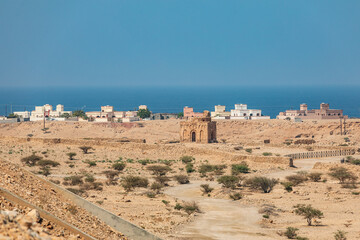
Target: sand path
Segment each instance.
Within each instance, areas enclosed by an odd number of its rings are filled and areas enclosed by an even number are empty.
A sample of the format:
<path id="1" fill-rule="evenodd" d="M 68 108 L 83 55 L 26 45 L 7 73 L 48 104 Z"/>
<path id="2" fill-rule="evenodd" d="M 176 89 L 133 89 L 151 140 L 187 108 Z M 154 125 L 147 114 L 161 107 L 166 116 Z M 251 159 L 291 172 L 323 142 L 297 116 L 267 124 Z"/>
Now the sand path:
<path id="1" fill-rule="evenodd" d="M 164 193 L 184 201 L 195 201 L 199 206 L 202 212 L 191 224 L 184 225 L 177 235 L 181 239 L 206 239 L 217 240 L 224 239 L 228 240 L 243 239 L 260 240 L 277 239 L 272 231 L 260 227 L 259 222 L 262 217 L 257 208 L 243 205 L 241 202 L 237 202 L 225 199 L 214 199 L 203 196 L 199 185 L 207 183 L 212 187 L 220 187 L 218 183 L 201 181 L 194 181 L 189 184 L 181 185 L 167 189 Z M 283 179 L 287 176 L 293 174 L 298 171 L 307 171 L 311 170 L 316 162 L 338 162 L 341 157 L 334 157 L 323 159 L 312 159 L 296 160 L 294 163 L 296 168 L 273 172 L 265 175 L 268 177 Z"/>
<path id="2" fill-rule="evenodd" d="M 202 213 L 197 217 L 195 221 L 190 224 L 183 226 L 181 230 L 177 235 L 180 239 L 222 239 L 233 240 L 244 239 L 265 240 L 276 239 L 268 236 L 269 230 L 261 228 L 258 223 L 262 217 L 257 208 L 243 205 L 239 202 L 223 199 L 212 199 L 202 195 L 200 189 L 200 185 L 206 183 L 213 187 L 220 187 L 217 183 L 200 181 L 195 181 L 190 184 L 182 185 L 167 189 L 164 193 L 184 201 L 195 201 L 199 206 Z"/>

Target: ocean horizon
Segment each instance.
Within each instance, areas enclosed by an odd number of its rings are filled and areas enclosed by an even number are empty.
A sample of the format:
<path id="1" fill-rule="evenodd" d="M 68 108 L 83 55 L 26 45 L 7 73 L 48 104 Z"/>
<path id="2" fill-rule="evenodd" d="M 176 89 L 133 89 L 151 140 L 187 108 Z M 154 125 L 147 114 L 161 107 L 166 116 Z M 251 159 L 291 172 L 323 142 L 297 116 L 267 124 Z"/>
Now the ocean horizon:
<path id="1" fill-rule="evenodd" d="M 227 110 L 234 109 L 234 104 L 240 103 L 247 104 L 249 109 L 261 109 L 263 114 L 275 118 L 278 113 L 290 109 L 299 109 L 300 103 L 307 103 L 310 109 L 319 108 L 321 102 L 329 103 L 331 109 L 344 109 L 344 115 L 351 117 L 360 117 L 360 87 L 348 86 L 350 87 L 146 87 L 141 87 L 30 87 L 2 87 L 0 90 L 0 115 L 8 114 L 12 111 L 32 111 L 37 106 L 48 104 L 55 106 L 58 104 L 64 104 L 65 110 L 72 111 L 80 109 L 87 111 L 98 111 L 102 105 L 112 105 L 118 111 L 134 110 L 141 104 L 147 105 L 150 110 L 155 113 L 163 112 L 170 113 L 175 113 L 182 112 L 184 106 L 192 107 L 198 112 L 206 110 L 213 111 L 215 105 L 225 105 Z"/>

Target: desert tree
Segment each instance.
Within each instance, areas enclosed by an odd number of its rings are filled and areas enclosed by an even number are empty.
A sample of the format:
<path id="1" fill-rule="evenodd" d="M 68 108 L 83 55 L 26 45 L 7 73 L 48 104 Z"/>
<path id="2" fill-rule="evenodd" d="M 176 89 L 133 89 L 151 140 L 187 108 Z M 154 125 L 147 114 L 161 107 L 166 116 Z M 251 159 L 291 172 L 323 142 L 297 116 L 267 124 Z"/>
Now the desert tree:
<path id="1" fill-rule="evenodd" d="M 304 216 L 304 217 L 307 221 L 308 225 L 311 226 L 312 224 L 312 220 L 316 218 L 320 218 L 319 219 L 323 217 L 323 213 L 319 210 L 314 208 L 310 205 L 299 204 L 295 206 L 294 205 L 295 211 L 295 213 L 298 215 Z"/>

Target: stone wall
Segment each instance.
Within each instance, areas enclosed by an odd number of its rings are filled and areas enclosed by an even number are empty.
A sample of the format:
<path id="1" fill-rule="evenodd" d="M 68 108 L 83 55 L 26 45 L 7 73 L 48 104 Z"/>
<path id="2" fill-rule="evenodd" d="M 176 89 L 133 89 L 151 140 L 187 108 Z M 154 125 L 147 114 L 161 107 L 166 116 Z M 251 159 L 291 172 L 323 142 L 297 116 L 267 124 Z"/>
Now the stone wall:
<path id="1" fill-rule="evenodd" d="M 331 150 L 325 151 L 307 152 L 299 153 L 289 154 L 285 156 L 294 159 L 300 159 L 319 158 L 329 157 L 338 156 L 346 156 L 353 155 L 357 152 L 356 151 L 355 149 L 343 149 L 339 150 Z"/>
<path id="2" fill-rule="evenodd" d="M 204 117 L 200 118 L 194 118 L 187 121 L 180 122 L 180 140 L 183 142 L 188 142 L 207 143 L 216 142 L 216 122 L 212 122 L 210 117 Z"/>

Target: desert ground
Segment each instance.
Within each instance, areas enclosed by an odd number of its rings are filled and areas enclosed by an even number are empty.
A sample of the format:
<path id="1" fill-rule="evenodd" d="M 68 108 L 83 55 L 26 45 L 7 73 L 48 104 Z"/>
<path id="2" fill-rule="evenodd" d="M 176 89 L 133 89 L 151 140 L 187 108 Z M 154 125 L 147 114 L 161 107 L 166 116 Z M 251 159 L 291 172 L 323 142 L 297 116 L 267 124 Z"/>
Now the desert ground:
<path id="1" fill-rule="evenodd" d="M 303 238 L 322 240 L 335 239 L 334 234 L 338 231 L 345 232 L 347 239 L 360 239 L 360 218 L 358 181 L 360 166 L 352 163 L 359 157 L 360 139 L 360 119 L 348 119 L 346 126 L 346 135 L 340 135 L 339 121 L 332 120 L 310 121 L 299 123 L 283 120 L 236 121 L 226 120 L 217 121 L 217 144 L 179 143 L 180 120 L 163 120 L 126 123 L 47 122 L 44 130 L 41 122 L 31 122 L 0 124 L 0 170 L 2 174 L 0 186 L 29 200 L 38 199 L 34 204 L 41 205 L 96 238 L 103 239 L 122 239 L 127 237 L 113 231 L 99 221 L 97 230 L 92 229 L 95 224 L 85 223 L 95 221 L 79 208 L 77 216 L 72 216 L 65 201 L 51 206 L 51 197 L 46 201 L 40 199 L 47 198 L 46 192 L 31 181 L 22 178 L 22 170 L 26 170 L 76 193 L 85 199 L 127 220 L 164 239 L 287 239 L 284 233 L 288 227 L 298 228 L 297 235 Z M 356 153 L 348 164 L 339 162 L 347 156 L 294 160 L 295 168 L 289 166 L 287 154 L 314 151 L 335 150 L 338 149 L 355 149 Z M 310 205 L 323 213 L 323 218 L 314 220 L 309 227 L 303 216 L 297 215 L 294 207 L 298 204 Z M 250 187 L 247 180 L 257 176 L 263 176 L 278 182 L 269 193 Z M 342 184 L 328 174 L 332 168 L 343 168 L 355 176 L 352 181 Z M 125 188 L 124 181 L 129 176 L 145 178 L 149 181 L 147 187 Z M 23 159 L 32 155 L 58 163 L 52 166 L 26 164 Z M 238 181 L 234 187 L 225 187 L 217 181 L 222 177 L 235 175 Z M 287 191 L 282 183 L 289 182 L 287 176 L 305 176 L 301 182 L 292 185 L 292 191 Z M 247 165 L 250 170 L 245 173 L 233 174 L 232 164 Z M 151 171 L 151 166 L 161 166 L 168 169 L 162 174 Z M 176 179 L 177 175 L 186 176 L 190 182 L 181 185 Z M 309 173 L 321 173 L 321 179 L 314 181 L 309 178 Z M 203 183 L 214 189 L 207 193 L 202 192 Z M 311 140 L 309 144 L 296 144 L 296 140 Z M 82 146 L 92 147 L 87 154 L 80 150 Z M 185 155 L 190 157 L 191 164 L 186 164 L 182 160 Z M 1 204 L 1 210 L 11 210 L 7 204 Z M 114 170 L 114 164 L 122 165 L 123 169 Z M 202 172 L 203 166 L 210 166 L 210 170 Z M 231 199 L 237 192 L 240 199 Z M 68 153 L 75 153 L 71 160 Z M 62 236 L 71 236 L 65 231 Z M 271 140 L 266 145 L 263 140 Z M 70 179 L 78 179 L 75 184 Z"/>

